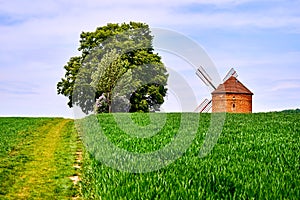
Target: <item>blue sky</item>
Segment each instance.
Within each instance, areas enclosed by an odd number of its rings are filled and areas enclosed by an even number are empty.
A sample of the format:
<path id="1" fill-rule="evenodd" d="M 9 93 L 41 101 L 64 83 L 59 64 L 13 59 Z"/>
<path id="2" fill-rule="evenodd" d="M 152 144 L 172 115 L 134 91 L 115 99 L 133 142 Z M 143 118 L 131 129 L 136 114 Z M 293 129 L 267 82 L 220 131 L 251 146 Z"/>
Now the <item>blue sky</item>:
<path id="1" fill-rule="evenodd" d="M 83 31 L 92 31 L 99 27 L 111 22 L 119 23 L 133 21 L 145 22 L 152 27 L 173 30 L 187 36 L 202 46 L 213 61 L 222 78 L 232 66 L 236 69 L 239 75 L 238 79 L 254 92 L 253 101 L 253 112 L 261 112 L 295 108 L 300 108 L 300 20 L 300 0 L 199 0 L 173 1 L 153 0 L 149 1 L 131 0 L 126 1 L 116 0 L 106 0 L 102 1 L 90 0 L 83 1 L 79 0 L 13 0 L 9 1 L 0 0 L 0 70 L 0 116 L 54 116 L 73 117 L 73 111 L 66 106 L 67 98 L 56 95 L 56 84 L 64 74 L 63 67 L 70 57 L 78 54 L 79 35 Z M 210 96 L 206 86 L 197 78 L 189 64 L 178 57 L 160 51 L 166 66 L 176 70 L 188 79 L 198 101 Z M 166 111 L 173 111 L 174 101 L 170 94 L 165 107 Z"/>

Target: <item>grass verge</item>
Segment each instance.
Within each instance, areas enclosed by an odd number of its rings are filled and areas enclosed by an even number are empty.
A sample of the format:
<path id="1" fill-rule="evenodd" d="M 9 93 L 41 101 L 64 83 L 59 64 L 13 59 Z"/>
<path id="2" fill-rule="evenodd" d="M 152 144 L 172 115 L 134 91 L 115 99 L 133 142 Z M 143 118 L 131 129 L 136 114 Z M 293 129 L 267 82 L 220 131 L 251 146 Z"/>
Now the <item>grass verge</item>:
<path id="1" fill-rule="evenodd" d="M 1 186 L 0 199 L 70 199 L 78 194 L 78 188 L 75 187 L 69 177 L 77 173 L 73 166 L 75 159 L 77 148 L 77 135 L 74 129 L 74 125 L 73 121 L 59 118 L 47 118 L 43 119 L 39 118 L 15 118 L 7 119 L 0 118 L 2 128 L 11 137 L 6 139 L 6 144 L 11 147 L 3 151 L 2 158 L 0 162 L 0 174 Z M 9 134 L 13 131 L 8 127 L 14 127 L 14 134 Z"/>

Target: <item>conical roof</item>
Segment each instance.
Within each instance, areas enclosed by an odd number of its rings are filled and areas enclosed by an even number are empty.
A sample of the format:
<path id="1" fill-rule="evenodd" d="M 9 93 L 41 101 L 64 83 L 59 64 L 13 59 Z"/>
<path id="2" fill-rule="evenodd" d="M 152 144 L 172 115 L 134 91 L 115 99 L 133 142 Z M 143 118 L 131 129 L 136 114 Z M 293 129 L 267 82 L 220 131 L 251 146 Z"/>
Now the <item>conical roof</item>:
<path id="1" fill-rule="evenodd" d="M 226 80 L 223 84 L 220 84 L 216 90 L 211 93 L 213 94 L 247 94 L 252 95 L 254 94 L 237 79 L 233 76 L 230 77 L 230 78 Z"/>

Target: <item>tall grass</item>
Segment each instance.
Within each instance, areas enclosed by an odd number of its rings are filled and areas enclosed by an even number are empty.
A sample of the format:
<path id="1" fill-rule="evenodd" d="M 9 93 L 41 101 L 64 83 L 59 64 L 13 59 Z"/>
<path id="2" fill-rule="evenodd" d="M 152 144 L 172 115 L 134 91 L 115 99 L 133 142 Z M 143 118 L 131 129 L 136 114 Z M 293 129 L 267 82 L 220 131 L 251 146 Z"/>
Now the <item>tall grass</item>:
<path id="1" fill-rule="evenodd" d="M 211 153 L 203 158 L 199 158 L 199 152 L 209 126 L 210 114 L 200 114 L 199 127 L 195 138 L 185 154 L 174 162 L 159 170 L 147 173 L 133 173 L 120 171 L 113 169 L 97 160 L 93 155 L 86 151 L 84 155 L 84 163 L 81 182 L 82 194 L 86 199 L 172 199 L 299 199 L 300 195 L 300 114 L 270 113 L 261 113 L 257 114 L 227 114 L 222 133 Z M 180 114 L 168 114 L 165 126 L 155 135 L 149 138 L 129 137 L 119 126 L 115 121 L 113 116 L 109 114 L 103 114 L 98 116 L 99 121 L 108 139 L 119 147 L 132 152 L 144 153 L 157 150 L 168 144 L 175 135 L 180 123 Z M 149 123 L 146 114 L 135 114 L 134 119 L 136 123 L 142 126 Z"/>

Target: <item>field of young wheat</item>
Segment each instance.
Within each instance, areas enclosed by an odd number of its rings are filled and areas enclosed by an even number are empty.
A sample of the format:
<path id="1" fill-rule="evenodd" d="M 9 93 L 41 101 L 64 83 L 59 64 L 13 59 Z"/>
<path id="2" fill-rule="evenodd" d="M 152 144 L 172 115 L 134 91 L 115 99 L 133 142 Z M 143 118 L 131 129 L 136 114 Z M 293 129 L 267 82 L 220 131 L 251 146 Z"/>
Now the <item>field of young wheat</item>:
<path id="1" fill-rule="evenodd" d="M 84 198 L 109 199 L 298 199 L 300 195 L 300 114 L 278 113 L 259 113 L 257 114 L 227 114 L 223 130 L 211 153 L 203 158 L 199 157 L 199 151 L 203 142 L 210 123 L 211 114 L 201 114 L 197 133 L 190 146 L 182 156 L 174 162 L 156 171 L 145 173 L 133 173 L 115 169 L 102 162 L 97 155 L 97 149 L 104 145 L 95 138 L 93 143 L 87 142 L 90 146 L 86 148 L 81 186 Z M 134 137 L 129 134 L 130 130 L 120 129 L 120 122 L 117 123 L 114 116 L 110 114 L 102 114 L 98 116 L 99 125 L 109 140 L 116 146 L 130 152 L 143 153 L 156 151 L 170 143 L 178 131 L 182 113 L 169 113 L 162 128 L 153 136 L 146 138 Z M 150 123 L 147 114 L 135 114 L 130 117 L 137 125 L 144 126 Z M 90 126 L 90 134 L 97 135 Z"/>
<path id="2" fill-rule="evenodd" d="M 74 123 L 82 140 L 83 147 L 78 143 L 78 139 L 73 120 L 58 118 L 0 118 L 0 199 L 70 199 L 76 196 L 85 199 L 300 199 L 300 113 L 286 113 L 226 114 L 226 119 L 221 134 L 211 152 L 204 157 L 198 156 L 210 125 L 211 114 L 180 113 L 154 114 L 137 113 L 131 114 L 101 114 L 96 116 L 97 124 L 89 124 L 89 117 Z M 128 161 L 125 156 L 106 148 L 108 143 L 115 147 L 131 153 L 135 154 L 146 154 L 159 151 L 169 145 L 173 145 L 169 154 L 160 154 L 159 162 L 164 163 L 157 170 L 147 171 L 130 171 L 130 168 L 117 168 Z M 83 155 L 82 165 L 79 171 L 74 168 L 76 152 L 83 148 Z M 156 164 L 157 160 L 152 163 L 132 159 L 143 169 Z M 73 175 L 80 175 L 81 181 L 75 186 L 69 178 Z M 195 119 L 198 126 L 193 136 L 189 126 L 195 125 Z M 177 150 L 183 147 L 187 147 L 183 154 L 178 154 Z M 171 163 L 167 160 L 172 155 L 176 155 Z M 81 126 L 85 126 L 85 132 L 80 132 Z M 182 119 L 187 121 L 182 129 Z M 100 128 L 105 136 L 99 134 Z M 184 137 L 178 135 L 181 130 Z M 174 142 L 179 138 L 181 142 Z M 148 126 L 152 124 L 160 126 Z"/>

